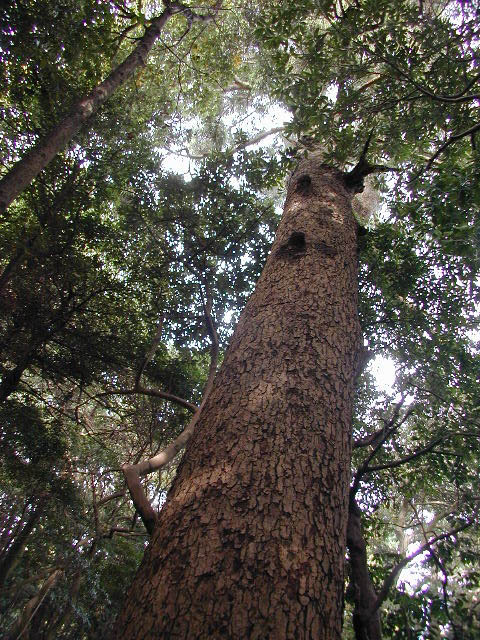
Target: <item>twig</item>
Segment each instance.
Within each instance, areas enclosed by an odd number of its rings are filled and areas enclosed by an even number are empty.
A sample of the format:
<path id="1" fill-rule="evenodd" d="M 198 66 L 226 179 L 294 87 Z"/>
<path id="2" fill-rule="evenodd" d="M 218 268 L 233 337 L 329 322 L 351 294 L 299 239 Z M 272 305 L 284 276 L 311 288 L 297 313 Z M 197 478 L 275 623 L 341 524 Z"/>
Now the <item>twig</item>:
<path id="1" fill-rule="evenodd" d="M 107 391 L 96 395 L 95 398 L 105 397 L 111 395 L 132 395 L 136 394 L 145 395 L 162 398 L 170 401 L 183 407 L 188 409 L 193 412 L 197 411 L 197 406 L 190 402 L 180 397 L 170 393 L 159 390 L 147 388 L 140 385 L 131 389 L 125 388 L 115 390 Z"/>

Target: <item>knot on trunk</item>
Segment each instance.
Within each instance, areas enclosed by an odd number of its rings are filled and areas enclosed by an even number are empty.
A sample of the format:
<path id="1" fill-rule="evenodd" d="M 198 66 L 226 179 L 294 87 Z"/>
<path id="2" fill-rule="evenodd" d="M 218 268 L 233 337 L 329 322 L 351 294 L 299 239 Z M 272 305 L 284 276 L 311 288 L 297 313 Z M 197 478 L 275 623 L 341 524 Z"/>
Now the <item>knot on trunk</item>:
<path id="1" fill-rule="evenodd" d="M 295 186 L 295 192 L 301 195 L 305 196 L 309 195 L 313 192 L 312 181 L 310 175 L 306 174 L 302 174 L 298 179 Z"/>
<path id="2" fill-rule="evenodd" d="M 280 247 L 277 252 L 277 257 L 294 257 L 302 255 L 305 253 L 306 249 L 305 232 L 294 231 L 290 236 L 287 242 Z"/>

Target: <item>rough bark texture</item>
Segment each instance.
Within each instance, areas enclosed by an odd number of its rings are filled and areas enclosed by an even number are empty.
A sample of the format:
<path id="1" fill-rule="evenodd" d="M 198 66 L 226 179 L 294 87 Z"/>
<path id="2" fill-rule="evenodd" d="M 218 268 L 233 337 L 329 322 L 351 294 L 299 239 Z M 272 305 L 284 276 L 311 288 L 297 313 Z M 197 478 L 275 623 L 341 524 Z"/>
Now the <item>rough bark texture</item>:
<path id="1" fill-rule="evenodd" d="M 353 384 L 360 335 L 357 314 L 356 224 L 351 209 L 351 190 L 345 187 L 344 174 L 312 160 L 302 161 L 290 181 L 283 219 L 259 282 L 242 315 L 213 388 L 185 454 L 157 528 L 127 599 L 113 637 L 127 640 L 232 638 L 237 639 L 340 639 L 343 602 L 343 574 L 349 491 Z"/>

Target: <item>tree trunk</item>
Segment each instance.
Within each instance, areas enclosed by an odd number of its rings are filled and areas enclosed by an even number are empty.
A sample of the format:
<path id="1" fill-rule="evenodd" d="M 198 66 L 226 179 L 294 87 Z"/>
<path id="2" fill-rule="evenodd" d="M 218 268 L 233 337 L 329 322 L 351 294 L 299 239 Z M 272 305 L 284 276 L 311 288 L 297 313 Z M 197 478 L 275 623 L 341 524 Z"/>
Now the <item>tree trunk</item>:
<path id="1" fill-rule="evenodd" d="M 361 526 L 361 511 L 356 503 L 355 498 L 351 496 L 347 532 L 347 543 L 350 559 L 351 581 L 350 588 L 354 604 L 353 623 L 356 640 L 381 640 L 382 636 L 380 616 L 379 611 L 375 607 L 377 596 L 368 570 L 367 549 Z"/>
<path id="2" fill-rule="evenodd" d="M 29 640 L 30 636 L 30 624 L 37 610 L 48 594 L 55 586 L 63 573 L 63 569 L 56 567 L 52 572 L 42 586 L 36 595 L 31 598 L 27 603 L 11 629 L 9 634 L 6 636 L 6 640 Z"/>
<path id="3" fill-rule="evenodd" d="M 83 98 L 76 103 L 69 114 L 57 124 L 29 151 L 12 168 L 0 181 L 0 213 L 4 212 L 15 198 L 16 198 L 68 143 L 84 124 L 114 92 L 121 85 L 140 67 L 144 64 L 155 42 L 158 38 L 167 20 L 173 15 L 173 11 L 167 8 L 161 15 L 154 19 L 137 45 L 127 58 L 110 73 L 108 77 Z"/>
<path id="4" fill-rule="evenodd" d="M 9 548 L 6 552 L 0 563 L 0 589 L 2 588 L 22 556 L 28 539 L 44 510 L 48 498 L 45 496 L 41 496 L 37 504 L 33 509 L 24 525 Z"/>
<path id="5" fill-rule="evenodd" d="M 345 174 L 311 159 L 302 161 L 291 179 L 283 216 L 272 249 L 256 288 L 241 317 L 212 390 L 187 449 L 150 545 L 129 594 L 114 637 L 128 640 L 229 638 L 234 639 L 341 639 L 346 534 L 350 472 L 353 385 L 360 340 L 357 306 L 356 222 L 351 211 L 352 190 L 346 187 Z"/>

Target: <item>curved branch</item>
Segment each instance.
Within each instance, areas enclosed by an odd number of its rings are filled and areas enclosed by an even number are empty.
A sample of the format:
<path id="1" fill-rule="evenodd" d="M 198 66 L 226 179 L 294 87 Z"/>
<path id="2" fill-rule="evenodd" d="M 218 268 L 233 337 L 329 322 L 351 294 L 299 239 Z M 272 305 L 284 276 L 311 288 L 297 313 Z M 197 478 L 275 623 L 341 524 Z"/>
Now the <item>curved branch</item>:
<path id="1" fill-rule="evenodd" d="M 124 465 L 122 468 L 132 500 L 148 532 L 152 535 L 156 527 L 157 517 L 141 485 L 140 478 L 162 468 L 169 462 L 184 448 L 194 431 L 206 402 L 212 389 L 217 367 L 219 345 L 218 336 L 212 316 L 213 299 L 207 282 L 206 286 L 206 298 L 204 302 L 204 308 L 207 330 L 211 339 L 209 372 L 201 404 L 198 408 L 187 426 L 182 433 L 161 452 L 148 460 L 132 465 Z"/>
<path id="2" fill-rule="evenodd" d="M 248 147 L 256 144 L 260 142 L 266 138 L 277 133 L 284 131 L 285 127 L 281 126 L 279 127 L 275 127 L 265 131 L 259 133 L 247 140 L 238 144 L 234 147 L 233 151 L 237 151 Z"/>
<path id="3" fill-rule="evenodd" d="M 197 411 L 198 407 L 192 403 L 180 397 L 170 393 L 159 390 L 147 388 L 140 385 L 130 389 L 124 388 L 117 390 L 106 391 L 95 396 L 97 398 L 113 395 L 131 395 L 138 394 L 161 398 L 172 402 L 188 409 L 193 412 Z"/>
<path id="4" fill-rule="evenodd" d="M 408 182 L 411 183 L 431 168 L 436 159 L 452 144 L 457 141 L 464 137 L 469 136 L 473 134 L 480 129 L 480 123 L 476 123 L 476 124 L 462 132 L 452 135 L 448 139 L 445 143 L 441 145 L 438 149 L 430 158 L 427 163 L 425 167 L 415 174 Z"/>
<path id="5" fill-rule="evenodd" d="M 437 439 L 428 445 L 421 449 L 400 459 L 390 462 L 371 467 L 366 467 L 363 471 L 363 475 L 376 471 L 385 469 L 394 468 L 406 463 L 419 457 L 424 454 L 429 452 L 438 444 L 444 440 L 443 436 L 442 438 Z"/>
<path id="6" fill-rule="evenodd" d="M 122 490 L 108 495 L 101 499 L 97 501 L 97 507 L 101 506 L 107 503 L 112 500 L 120 498 L 125 496 L 126 490 Z"/>

